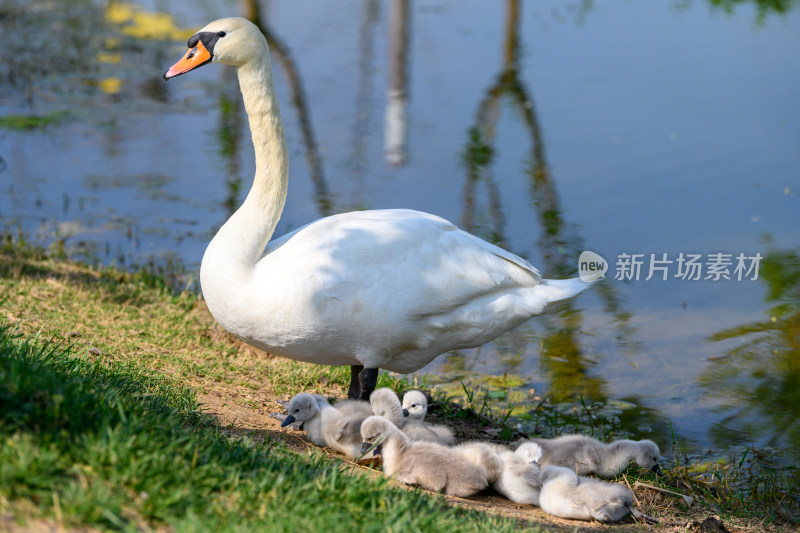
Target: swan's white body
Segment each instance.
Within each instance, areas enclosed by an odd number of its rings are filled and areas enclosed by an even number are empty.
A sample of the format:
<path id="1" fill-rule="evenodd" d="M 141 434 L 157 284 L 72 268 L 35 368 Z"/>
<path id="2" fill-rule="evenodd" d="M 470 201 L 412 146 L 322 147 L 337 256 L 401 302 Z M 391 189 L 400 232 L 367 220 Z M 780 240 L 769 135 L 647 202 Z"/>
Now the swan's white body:
<path id="1" fill-rule="evenodd" d="M 580 280 L 544 280 L 529 262 L 459 229 L 440 217 L 412 210 L 376 210 L 345 213 L 318 220 L 268 243 L 284 207 L 288 176 L 288 155 L 276 96 L 274 92 L 268 46 L 261 32 L 247 20 L 233 18 L 214 21 L 190 39 L 190 48 L 200 39 L 212 48 L 208 61 L 235 65 L 255 147 L 256 171 L 253 185 L 245 201 L 213 238 L 203 257 L 200 274 L 203 295 L 213 316 L 223 327 L 246 342 L 280 356 L 318 364 L 355 365 L 404 373 L 416 371 L 445 351 L 481 345 L 542 311 L 547 303 L 575 295 L 588 285 Z M 184 73 L 199 65 L 177 68 L 177 63 L 164 78 Z M 189 63 L 196 49 L 181 61 Z"/>
<path id="2" fill-rule="evenodd" d="M 357 365 L 406 373 L 417 370 L 445 351 L 482 345 L 541 311 L 549 301 L 573 295 L 584 287 L 581 281 L 543 282 L 534 268 L 515 256 L 460 230 L 441 218 L 412 210 L 375 210 L 347 213 L 324 218 L 269 243 L 263 256 L 249 273 L 244 264 L 231 264 L 233 255 L 227 234 L 241 234 L 246 228 L 236 228 L 239 211 L 223 227 L 207 248 L 201 267 L 201 281 L 204 297 L 214 317 L 228 330 L 250 344 L 284 357 L 318 364 Z"/>

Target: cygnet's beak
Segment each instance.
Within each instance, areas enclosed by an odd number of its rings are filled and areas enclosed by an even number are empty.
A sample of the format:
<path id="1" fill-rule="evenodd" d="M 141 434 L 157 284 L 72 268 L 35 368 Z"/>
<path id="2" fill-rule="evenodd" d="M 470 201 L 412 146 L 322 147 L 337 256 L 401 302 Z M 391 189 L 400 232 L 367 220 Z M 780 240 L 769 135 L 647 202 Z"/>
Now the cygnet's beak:
<path id="1" fill-rule="evenodd" d="M 294 416 L 290 414 L 286 417 L 284 421 L 282 422 L 281 427 L 285 427 L 290 424 L 295 422 L 296 420 Z"/>
<path id="2" fill-rule="evenodd" d="M 368 442 L 363 442 L 361 448 L 361 455 L 362 457 L 369 451 L 372 446 L 374 446 L 373 452 L 373 456 L 377 457 L 381 455 L 382 448 L 382 444 L 380 442 L 374 445 Z"/>
<path id="3" fill-rule="evenodd" d="M 404 417 L 406 417 L 410 416 L 409 410 L 404 408 L 402 411 Z"/>
<path id="4" fill-rule="evenodd" d="M 661 477 L 665 476 L 662 471 L 659 464 L 657 462 L 652 468 L 651 470 L 658 476 L 662 476 Z"/>
<path id="5" fill-rule="evenodd" d="M 195 46 L 191 48 L 180 60 L 163 73 L 164 80 L 183 74 L 197 68 L 210 62 L 212 58 L 211 54 L 204 44 L 202 40 L 198 40 Z"/>

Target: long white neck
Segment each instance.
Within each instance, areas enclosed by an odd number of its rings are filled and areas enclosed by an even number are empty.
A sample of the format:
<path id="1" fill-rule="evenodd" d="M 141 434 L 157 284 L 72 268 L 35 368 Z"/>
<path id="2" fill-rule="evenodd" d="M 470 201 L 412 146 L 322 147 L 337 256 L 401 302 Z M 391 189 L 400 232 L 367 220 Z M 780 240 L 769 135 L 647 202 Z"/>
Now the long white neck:
<path id="1" fill-rule="evenodd" d="M 267 53 L 237 68 L 237 73 L 251 132 L 255 152 L 256 170 L 252 187 L 243 204 L 220 229 L 207 248 L 201 268 L 201 282 L 204 292 L 213 292 L 216 284 L 229 285 L 226 280 L 246 280 L 250 276 L 277 224 L 285 203 L 288 180 L 288 153 L 277 100 L 274 92 L 271 64 Z"/>

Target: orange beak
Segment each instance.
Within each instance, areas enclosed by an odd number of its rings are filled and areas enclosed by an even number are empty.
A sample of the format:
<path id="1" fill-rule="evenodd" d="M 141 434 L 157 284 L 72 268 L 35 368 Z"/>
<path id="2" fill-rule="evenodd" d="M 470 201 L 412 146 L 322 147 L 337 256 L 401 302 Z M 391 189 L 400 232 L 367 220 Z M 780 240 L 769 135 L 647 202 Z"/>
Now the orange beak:
<path id="1" fill-rule="evenodd" d="M 202 41 L 198 41 L 196 46 L 188 51 L 185 56 L 172 66 L 163 74 L 163 78 L 167 80 L 173 77 L 183 74 L 199 67 L 211 61 L 212 57 L 210 52 L 207 50 Z"/>

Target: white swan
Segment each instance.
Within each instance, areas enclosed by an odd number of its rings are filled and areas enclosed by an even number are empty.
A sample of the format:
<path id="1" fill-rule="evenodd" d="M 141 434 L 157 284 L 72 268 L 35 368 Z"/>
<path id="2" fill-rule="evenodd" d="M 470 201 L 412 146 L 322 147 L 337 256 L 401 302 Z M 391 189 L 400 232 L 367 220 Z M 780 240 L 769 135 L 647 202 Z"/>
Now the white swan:
<path id="1" fill-rule="evenodd" d="M 593 473 L 603 477 L 613 477 L 626 469 L 632 460 L 645 469 L 649 469 L 662 476 L 659 462 L 660 450 L 653 441 L 647 440 L 636 441 L 624 439 L 606 444 L 585 435 L 567 435 L 551 439 L 533 439 L 520 445 L 517 452 L 528 460 L 537 462 L 542 466 L 556 465 L 569 468 L 581 475 Z"/>
<path id="2" fill-rule="evenodd" d="M 350 398 L 367 399 L 376 386 L 379 367 L 404 374 L 415 371 L 448 350 L 479 346 L 541 312 L 549 302 L 571 297 L 589 285 L 579 280 L 545 280 L 528 261 L 463 231 L 438 216 L 410 210 L 377 210 L 346 213 L 320 219 L 268 243 L 280 217 L 287 193 L 288 154 L 275 91 L 267 41 L 255 25 L 242 18 L 226 18 L 212 22 L 190 38 L 186 55 L 163 74 L 166 80 L 212 62 L 235 66 L 255 147 L 256 171 L 252 187 L 245 201 L 213 238 L 203 257 L 200 274 L 202 292 L 211 313 L 223 327 L 246 342 L 280 356 L 318 364 L 351 365 Z"/>

